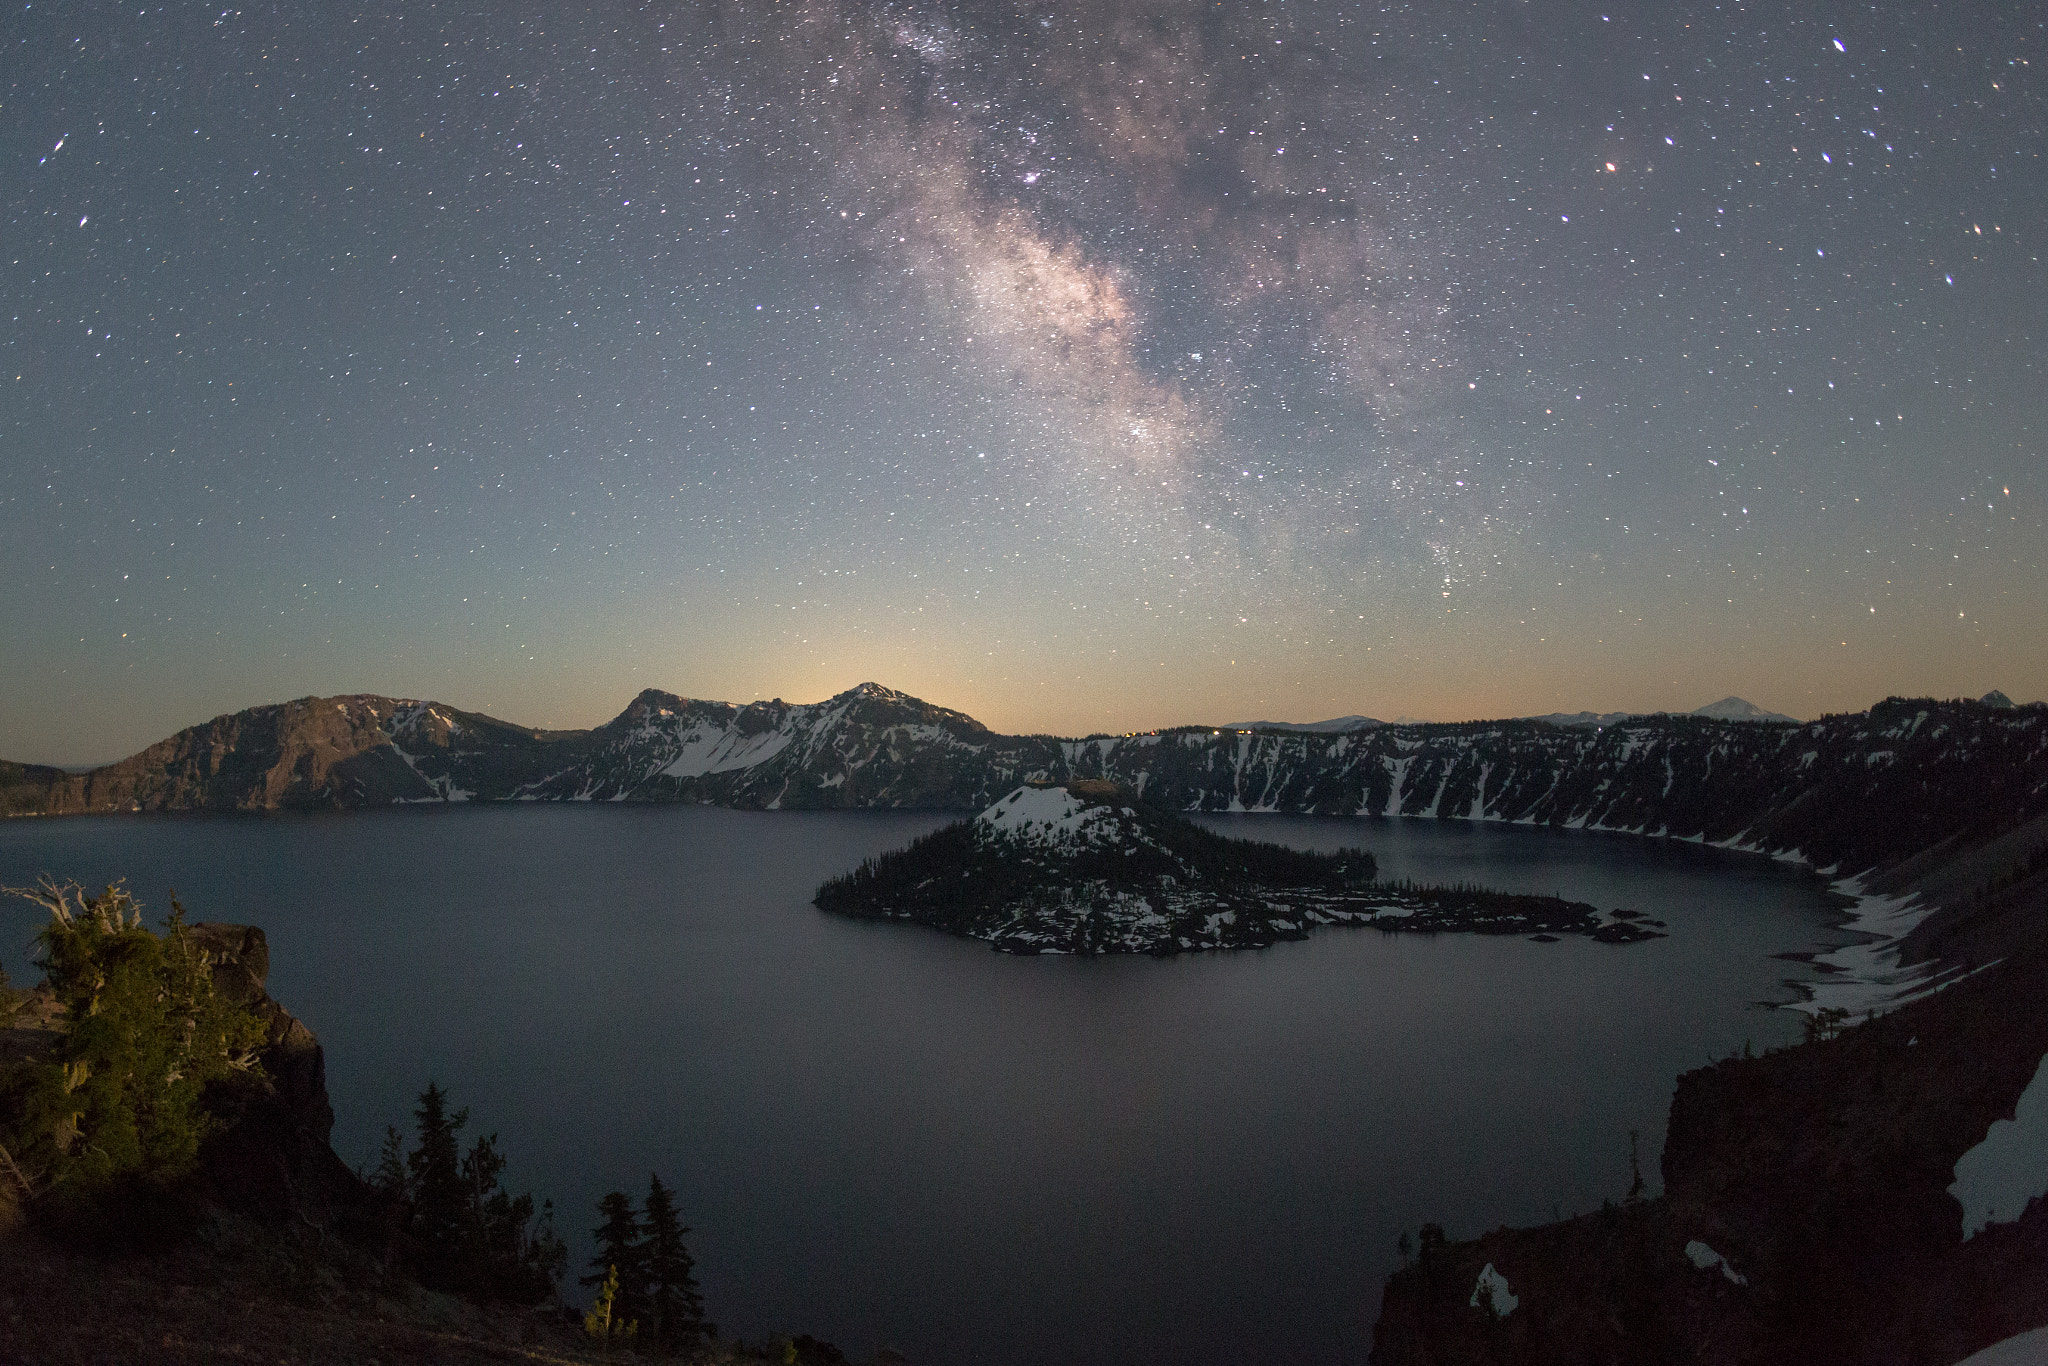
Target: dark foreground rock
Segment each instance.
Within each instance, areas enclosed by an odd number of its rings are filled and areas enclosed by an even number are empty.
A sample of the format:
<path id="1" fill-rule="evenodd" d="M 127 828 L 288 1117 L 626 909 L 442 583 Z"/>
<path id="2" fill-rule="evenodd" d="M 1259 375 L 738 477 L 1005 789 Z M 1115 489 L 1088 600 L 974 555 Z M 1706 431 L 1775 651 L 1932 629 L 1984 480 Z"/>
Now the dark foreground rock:
<path id="1" fill-rule="evenodd" d="M 324 1049 L 312 1031 L 269 995 L 266 985 L 270 954 L 262 928 L 202 921 L 192 927 L 193 942 L 212 957 L 215 989 L 224 999 L 248 1008 L 266 1023 L 266 1041 L 261 1057 L 264 1081 L 221 1097 L 216 1105 L 223 1127 L 204 1149 L 203 1178 L 209 1199 L 272 1224 L 290 1221 L 374 1240 L 384 1226 L 384 1203 L 339 1157 L 329 1144 L 335 1117 L 326 1089 Z"/>
<path id="2" fill-rule="evenodd" d="M 2033 946 L 1939 993 L 1825 1039 L 1756 1058 L 1733 1058 L 1679 1078 L 1662 1163 L 1665 1193 L 1538 1229 L 1502 1229 L 1462 1244 L 1427 1236 L 1414 1263 L 1388 1280 L 1372 1358 L 1380 1366 L 1457 1366 L 1462 1363 L 1783 1363 L 1947 1366 L 1992 1343 L 2048 1322 L 2048 1199 L 1965 1239 L 1962 1206 L 1948 1192 L 1958 1159 L 2007 1118 L 2048 1051 L 2048 948 L 2037 933 Z M 1490 1311 L 1474 1301 L 1488 1266 L 1505 1286 Z"/>

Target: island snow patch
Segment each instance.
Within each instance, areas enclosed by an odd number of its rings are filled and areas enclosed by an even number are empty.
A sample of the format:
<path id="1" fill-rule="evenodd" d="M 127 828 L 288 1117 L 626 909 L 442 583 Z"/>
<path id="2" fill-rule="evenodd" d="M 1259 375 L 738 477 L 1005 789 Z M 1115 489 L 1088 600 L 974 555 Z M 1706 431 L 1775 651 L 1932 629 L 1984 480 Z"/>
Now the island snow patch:
<path id="1" fill-rule="evenodd" d="M 1051 843 L 1114 839 L 1118 833 L 1118 815 L 1128 818 L 1136 816 L 1130 809 L 1086 801 L 1065 786 L 1039 788 L 1024 785 L 989 807 L 976 818 L 978 825 L 995 835 Z"/>

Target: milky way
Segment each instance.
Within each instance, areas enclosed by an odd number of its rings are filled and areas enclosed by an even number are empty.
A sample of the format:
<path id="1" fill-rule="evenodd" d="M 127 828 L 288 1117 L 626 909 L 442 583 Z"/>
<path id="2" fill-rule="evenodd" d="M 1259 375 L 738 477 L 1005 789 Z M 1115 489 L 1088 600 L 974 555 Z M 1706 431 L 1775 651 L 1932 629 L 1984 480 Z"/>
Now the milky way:
<path id="1" fill-rule="evenodd" d="M 2039 478 L 2043 471 L 2043 20 L 2022 5 L 1840 13 L 1813 6 L 922 5 L 816 1 L 789 5 L 161 8 L 25 5 L 5 20 L 0 562 L 15 589 L 0 607 L 0 755 L 100 760 L 213 712 L 281 696 L 358 689 L 429 695 L 538 723 L 591 724 L 649 684 L 706 696 L 812 698 L 872 677 L 1014 728 L 1084 731 L 1182 720 L 1689 707 L 1730 692 L 1803 716 L 1901 691 L 2048 693 Z"/>

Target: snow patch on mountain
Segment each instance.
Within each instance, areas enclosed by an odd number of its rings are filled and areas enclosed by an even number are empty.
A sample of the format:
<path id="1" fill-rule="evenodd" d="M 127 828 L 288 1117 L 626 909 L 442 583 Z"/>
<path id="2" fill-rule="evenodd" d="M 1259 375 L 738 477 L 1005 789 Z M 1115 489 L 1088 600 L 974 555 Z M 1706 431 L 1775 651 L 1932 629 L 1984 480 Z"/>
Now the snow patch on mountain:
<path id="1" fill-rule="evenodd" d="M 1020 786 L 976 817 L 979 826 L 988 833 L 1038 844 L 1104 843 L 1120 837 L 1118 808 L 1083 800 L 1064 787 Z"/>
<path id="2" fill-rule="evenodd" d="M 1856 1019 L 1871 1011 L 1887 1011 L 1953 984 L 1970 971 L 1960 966 L 1931 962 L 1901 966 L 1899 959 L 1900 942 L 1936 908 L 1924 898 L 1864 894 L 1859 878 L 1833 882 L 1831 890 L 1857 898 L 1843 929 L 1863 937 L 1858 941 L 1813 958 L 1813 966 L 1825 976 L 1811 983 L 1800 983 L 1808 998 L 1786 1007 L 1810 1015 L 1825 1009 L 1839 1009 Z"/>
<path id="3" fill-rule="evenodd" d="M 660 775 L 672 777 L 694 777 L 749 768 L 768 760 L 789 746 L 795 737 L 788 728 L 749 735 L 705 721 L 697 721 L 675 738 L 677 742 L 677 756 L 657 771 Z"/>

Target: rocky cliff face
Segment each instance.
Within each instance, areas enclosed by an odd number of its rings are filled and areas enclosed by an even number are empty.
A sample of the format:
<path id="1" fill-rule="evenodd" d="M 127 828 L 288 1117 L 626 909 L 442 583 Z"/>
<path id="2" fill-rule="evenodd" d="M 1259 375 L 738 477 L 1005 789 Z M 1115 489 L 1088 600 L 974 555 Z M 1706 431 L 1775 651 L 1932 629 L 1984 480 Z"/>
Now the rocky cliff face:
<path id="1" fill-rule="evenodd" d="M 340 1215 L 361 1210 L 368 1199 L 360 1183 L 328 1145 L 335 1117 L 325 1085 L 324 1050 L 314 1034 L 269 995 L 265 986 L 270 958 L 264 931 L 254 926 L 201 922 L 192 926 L 193 944 L 212 958 L 215 989 L 222 998 L 250 1009 L 267 1025 L 262 1057 L 264 1085 L 223 1100 L 223 1129 L 205 1151 L 205 1175 L 211 1194 L 223 1203 L 279 1221 L 294 1215 L 323 1228 Z"/>
<path id="2" fill-rule="evenodd" d="M 1976 703 L 1893 700 L 1863 712 L 1792 727 L 1689 717 L 1653 717 L 1590 732 L 1525 722 L 1387 727 L 1333 738 L 1259 733 L 1180 732 L 1062 744 L 1063 756 L 1079 776 L 1112 776 L 1137 788 L 1150 800 L 1176 808 L 1450 817 L 1625 830 L 1801 852 L 1817 864 L 1858 872 L 1955 836 L 1982 837 L 2048 805 L 2048 707 L 1999 712 Z"/>
<path id="3" fill-rule="evenodd" d="M 262 1083 L 209 1099 L 223 1125 L 203 1151 L 203 1178 L 209 1196 L 219 1203 L 274 1224 L 287 1222 L 372 1236 L 381 1228 L 382 1205 L 331 1148 L 329 1141 L 335 1117 L 325 1085 L 324 1050 L 313 1032 L 269 995 L 266 985 L 269 957 L 266 935 L 256 926 L 203 922 L 192 925 L 193 943 L 212 958 L 215 989 L 223 998 L 250 1008 L 266 1024 Z"/>
<path id="4" fill-rule="evenodd" d="M 400 797 L 432 795 L 392 750 L 386 728 L 398 704 L 376 697 L 313 699 L 249 708 L 184 730 L 124 760 L 82 775 L 59 775 L 48 787 L 42 810 L 50 814 L 158 810 L 235 810 L 383 804 Z"/>
<path id="5" fill-rule="evenodd" d="M 980 810 L 1022 782 L 1112 778 L 1156 805 L 1184 811 L 1267 811 L 1479 819 L 1636 831 L 1793 852 L 1844 874 L 1888 866 L 1945 843 L 1982 844 L 2048 811 L 2048 707 L 1892 699 L 1868 711 L 1792 725 L 1662 715 L 1589 730 L 1528 721 L 1386 726 L 1337 734 L 1199 729 L 1074 740 L 996 735 L 968 717 L 870 683 L 817 704 L 703 702 L 649 689 L 614 720 L 592 731 L 543 732 L 433 703 L 361 695 L 252 708 L 187 730 L 117 764 L 79 776 L 15 765 L 0 771 L 0 804 L 15 812 L 356 807 L 411 801 L 594 800 L 704 803 L 762 809 L 873 807 Z"/>
<path id="6" fill-rule="evenodd" d="M 1679 1078 L 1662 1163 L 1666 1193 L 1537 1229 L 1495 1231 L 1466 1244 L 1427 1235 L 1416 1263 L 1390 1278 L 1374 1340 L 1376 1366 L 1542 1363 L 1797 1362 L 1834 1366 L 1879 1362 L 1939 1366 L 2048 1321 L 2048 1199 L 2006 1208 L 1973 1233 L 1951 1188 L 1959 1161 L 2014 1112 L 2048 1050 L 2048 955 L 2037 946 L 1942 992 L 1830 1038 L 1759 1058 L 1734 1058 Z M 1489 1312 L 1477 1290 L 1489 1267 L 1502 1286 Z"/>

